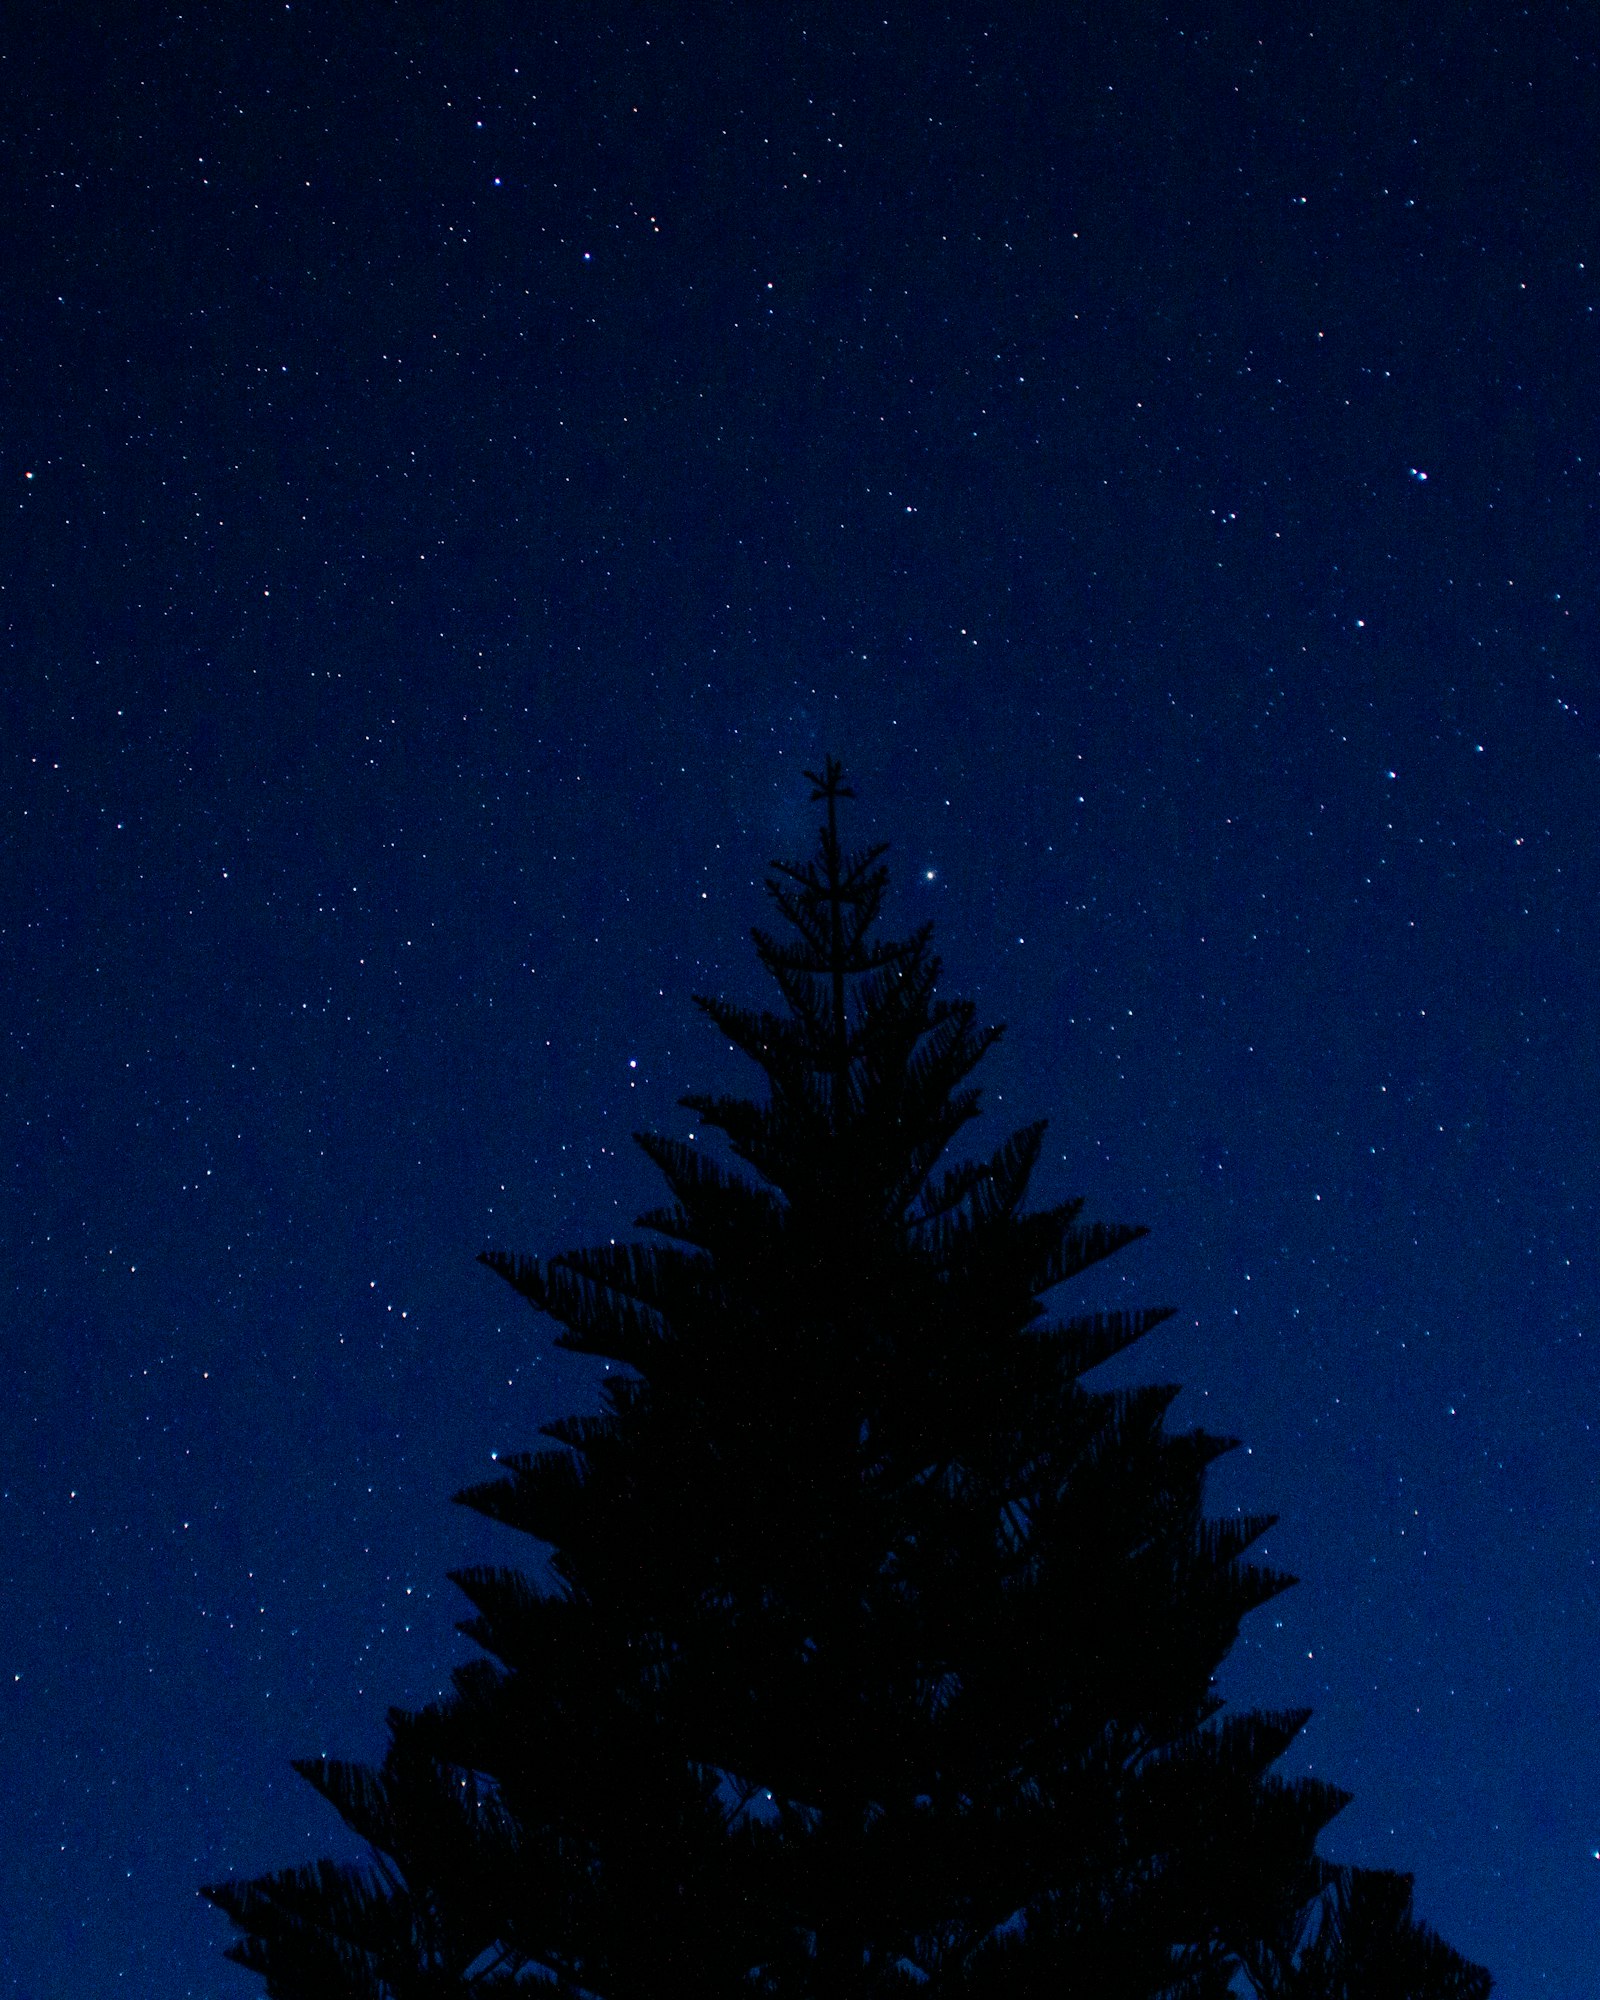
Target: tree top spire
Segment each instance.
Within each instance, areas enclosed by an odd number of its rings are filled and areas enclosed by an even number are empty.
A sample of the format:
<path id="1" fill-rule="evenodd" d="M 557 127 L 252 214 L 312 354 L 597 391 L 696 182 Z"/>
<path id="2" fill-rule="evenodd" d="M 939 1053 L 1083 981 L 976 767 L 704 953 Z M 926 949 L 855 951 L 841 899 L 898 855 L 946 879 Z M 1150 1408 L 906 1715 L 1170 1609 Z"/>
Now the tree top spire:
<path id="1" fill-rule="evenodd" d="M 826 799 L 830 804 L 837 798 L 855 798 L 854 789 L 844 783 L 843 767 L 837 758 L 830 755 L 825 758 L 822 775 L 807 770 L 803 774 L 815 788 L 811 794 L 813 802 Z"/>

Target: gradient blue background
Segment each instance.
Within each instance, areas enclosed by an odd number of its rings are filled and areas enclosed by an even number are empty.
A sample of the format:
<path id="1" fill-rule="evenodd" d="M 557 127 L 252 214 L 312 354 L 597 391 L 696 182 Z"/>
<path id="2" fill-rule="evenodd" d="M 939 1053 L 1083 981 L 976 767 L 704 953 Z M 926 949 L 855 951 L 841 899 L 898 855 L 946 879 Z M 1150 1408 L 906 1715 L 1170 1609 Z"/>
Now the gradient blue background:
<path id="1" fill-rule="evenodd" d="M 0 71 L 6 250 L 0 282 L 0 678 L 4 1395 L 0 1402 L 0 1991 L 19 2000 L 251 1994 L 196 1883 L 350 1847 L 287 1759 L 379 1751 L 385 1705 L 427 1700 L 463 1656 L 449 1566 L 525 1553 L 447 1498 L 593 1385 L 472 1257 L 487 1242 L 540 1253 L 619 1233 L 655 1192 L 628 1132 L 688 1129 L 677 1095 L 742 1076 L 688 1003 L 692 990 L 751 995 L 764 863 L 811 842 L 803 767 L 836 749 L 858 782 L 857 830 L 894 840 L 896 922 L 935 918 L 950 988 L 1013 1025 L 990 1065 L 987 1124 L 1052 1119 L 1041 1189 L 1153 1227 L 1101 1290 L 1183 1309 L 1125 1368 L 1188 1384 L 1178 1413 L 1242 1436 L 1213 1502 L 1281 1512 L 1266 1549 L 1304 1583 L 1251 1622 L 1226 1674 L 1232 1697 L 1316 1706 L 1296 1759 L 1355 1790 L 1327 1850 L 1417 1872 L 1419 1909 L 1519 2000 L 1576 2000 L 1600 1986 L 1597 1189 L 1597 20 L 1591 6 L 1381 8 L 297 5 L 18 8 Z"/>

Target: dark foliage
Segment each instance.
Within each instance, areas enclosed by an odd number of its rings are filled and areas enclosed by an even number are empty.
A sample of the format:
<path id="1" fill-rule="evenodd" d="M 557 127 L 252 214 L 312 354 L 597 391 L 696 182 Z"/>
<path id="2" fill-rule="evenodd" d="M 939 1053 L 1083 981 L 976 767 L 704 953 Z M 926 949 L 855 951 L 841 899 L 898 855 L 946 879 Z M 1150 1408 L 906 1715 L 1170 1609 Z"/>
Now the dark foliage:
<path id="1" fill-rule="evenodd" d="M 878 940 L 884 850 L 842 851 L 835 814 L 845 789 L 832 762 L 815 784 L 828 813 L 817 856 L 768 884 L 787 936 L 754 935 L 783 1010 L 698 1003 L 766 1075 L 767 1097 L 686 1099 L 750 1172 L 720 1166 L 698 1145 L 641 1137 L 670 1194 L 642 1223 L 658 1241 L 487 1263 L 561 1327 L 561 1345 L 622 1364 L 598 1416 L 567 1418 L 464 1502 L 549 1544 L 558 1588 L 544 1593 L 506 1570 L 461 1574 L 481 1659 L 437 1709 L 396 1715 L 382 1771 L 316 1763 L 304 1772 L 373 1850 L 370 1867 L 322 1866 L 207 1890 L 245 1934 L 232 1953 L 286 2000 L 417 2000 L 538 1983 L 603 2000 L 888 1994 L 1198 2000 L 1249 1990 L 1287 2000 L 1479 2000 L 1489 1982 L 1413 1921 L 1405 1878 L 1330 1869 L 1314 1846 L 1344 1795 L 1273 1771 L 1304 1714 L 1221 1715 L 1212 1679 L 1245 1617 L 1290 1580 L 1244 1559 L 1266 1521 L 1205 1519 L 1204 1474 L 1229 1441 L 1164 1426 L 1173 1388 L 1095 1389 L 1084 1377 L 1166 1317 L 1158 1310 L 1045 1317 L 1041 1302 L 1143 1233 L 1081 1220 L 1081 1203 L 1023 1206 L 1043 1127 L 1025 1127 L 980 1164 L 939 1165 L 978 1107 L 970 1076 L 993 1040 L 968 1003 L 938 1000 L 929 934 Z"/>
<path id="2" fill-rule="evenodd" d="M 1263 2000 L 1410 2000 L 1416 1995 L 1439 1996 L 1439 2000 L 1478 2000 L 1490 1990 L 1488 1975 L 1465 1962 L 1412 1913 L 1412 1878 L 1383 1870 L 1331 1869 L 1323 1893 L 1271 1947 L 1248 1949 L 1244 1956 Z"/>

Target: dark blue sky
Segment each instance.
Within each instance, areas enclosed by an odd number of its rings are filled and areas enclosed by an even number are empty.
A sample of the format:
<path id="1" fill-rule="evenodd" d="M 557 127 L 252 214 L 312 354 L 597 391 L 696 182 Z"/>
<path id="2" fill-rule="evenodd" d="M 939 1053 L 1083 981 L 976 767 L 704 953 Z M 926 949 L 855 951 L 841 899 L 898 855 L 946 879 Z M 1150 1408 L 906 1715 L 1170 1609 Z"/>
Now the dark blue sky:
<path id="1" fill-rule="evenodd" d="M 196 1883 L 348 1848 L 288 1758 L 378 1751 L 385 1705 L 428 1699 L 464 1654 L 448 1567 L 525 1553 L 447 1498 L 592 1387 L 472 1257 L 487 1242 L 541 1253 L 619 1233 L 655 1193 L 629 1131 L 687 1128 L 676 1097 L 731 1074 L 689 993 L 752 994 L 765 862 L 811 844 L 803 766 L 836 749 L 858 784 L 857 828 L 893 840 L 898 920 L 934 917 L 950 988 L 1012 1026 L 989 1068 L 986 1128 L 1048 1115 L 1046 1193 L 1153 1228 L 1106 1283 L 1183 1310 L 1125 1366 L 1189 1384 L 1177 1414 L 1241 1435 L 1213 1503 L 1279 1511 L 1266 1551 L 1304 1583 L 1249 1623 L 1226 1688 L 1250 1703 L 1315 1704 L 1297 1759 L 1355 1791 L 1327 1851 L 1417 1871 L 1419 1910 L 1521 2000 L 1580 2000 L 1600 1978 L 1600 1416 L 1597 541 L 1598 74 L 1592 9 L 1541 7 L 378 6 L 23 8 L 4 58 L 0 489 L 5 1395 L 0 1410 L 0 1991 L 19 2000 L 251 1994 Z"/>

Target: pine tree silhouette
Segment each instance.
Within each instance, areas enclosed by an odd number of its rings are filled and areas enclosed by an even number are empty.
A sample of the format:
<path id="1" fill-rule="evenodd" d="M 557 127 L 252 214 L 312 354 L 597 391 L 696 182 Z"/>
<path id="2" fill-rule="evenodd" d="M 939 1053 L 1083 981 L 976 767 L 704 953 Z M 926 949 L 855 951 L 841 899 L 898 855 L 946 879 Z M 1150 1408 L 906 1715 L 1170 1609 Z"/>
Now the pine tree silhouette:
<path id="1" fill-rule="evenodd" d="M 928 927 L 897 943 L 877 938 L 886 849 L 843 850 L 837 808 L 851 793 L 832 759 L 811 781 L 827 812 L 816 856 L 767 884 L 788 935 L 753 934 L 783 1011 L 696 1003 L 766 1077 L 765 1099 L 686 1098 L 748 1171 L 729 1170 L 700 1145 L 641 1135 L 671 1200 L 639 1221 L 658 1241 L 487 1263 L 560 1327 L 559 1345 L 624 1365 L 603 1384 L 604 1412 L 548 1425 L 548 1444 L 460 1499 L 551 1546 L 555 1588 L 488 1568 L 459 1574 L 482 1653 L 436 1708 L 394 1715 L 381 1771 L 324 1761 L 299 1767 L 373 1851 L 369 1867 L 322 1864 L 204 1891 L 243 1931 L 231 1954 L 286 2000 L 436 2000 L 545 1982 L 557 1995 L 637 2000 L 763 1995 L 839 2000 L 924 1989 L 939 1996 L 1199 2000 L 1250 1990 L 1282 2000 L 1480 2000 L 1490 1982 L 1412 1921 L 1406 1880 L 1331 1869 L 1314 1844 L 1346 1796 L 1321 1782 L 1273 1775 L 1305 1713 L 1222 1715 L 1212 1680 L 1244 1617 L 1291 1581 L 1243 1558 L 1268 1521 L 1204 1518 L 1204 1474 L 1229 1441 L 1164 1427 L 1174 1388 L 1097 1389 L 1083 1378 L 1169 1316 L 1159 1309 L 1044 1316 L 1041 1301 L 1145 1233 L 1081 1219 L 1082 1203 L 1024 1207 L 1044 1128 L 1025 1126 L 982 1163 L 940 1164 L 979 1104 L 970 1076 L 995 1039 L 969 1003 L 940 1001 Z"/>
<path id="2" fill-rule="evenodd" d="M 1412 1910 L 1412 1877 L 1393 1871 L 1347 1868 L 1329 1870 L 1323 1894 L 1294 1921 L 1288 1934 L 1244 1954 L 1262 2000 L 1411 2000 L 1415 1994 L 1437 1995 L 1442 2000 L 1477 2000 L 1490 1989 L 1487 1974 L 1465 1962 L 1428 1927 L 1415 1919 Z"/>

